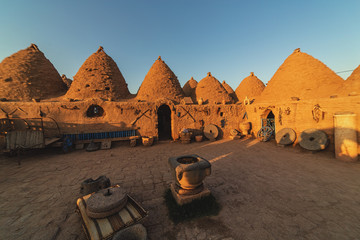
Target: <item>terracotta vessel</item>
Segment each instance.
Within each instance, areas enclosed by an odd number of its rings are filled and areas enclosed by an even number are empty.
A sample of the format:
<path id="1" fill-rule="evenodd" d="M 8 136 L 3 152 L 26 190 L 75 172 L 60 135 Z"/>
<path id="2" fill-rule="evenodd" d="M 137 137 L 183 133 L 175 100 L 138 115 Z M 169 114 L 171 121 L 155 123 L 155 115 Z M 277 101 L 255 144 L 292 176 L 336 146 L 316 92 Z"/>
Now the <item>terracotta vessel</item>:
<path id="1" fill-rule="evenodd" d="M 193 154 L 194 155 L 185 155 L 176 157 L 172 157 L 168 160 L 171 170 L 173 176 L 175 180 L 176 185 L 182 189 L 191 190 L 202 186 L 204 178 L 211 174 L 211 166 L 210 162 L 203 158 L 197 155 Z"/>
<path id="2" fill-rule="evenodd" d="M 239 125 L 240 131 L 241 129 L 242 134 L 247 135 L 249 134 L 249 130 L 251 129 L 251 122 L 242 122 L 244 123 L 240 123 Z"/>
<path id="3" fill-rule="evenodd" d="M 153 145 L 154 137 L 147 137 L 143 136 L 142 138 L 142 142 L 144 146 L 149 146 Z"/>
<path id="4" fill-rule="evenodd" d="M 201 135 L 196 135 L 195 137 L 195 141 L 198 142 L 202 142 L 203 138 L 203 136 Z"/>

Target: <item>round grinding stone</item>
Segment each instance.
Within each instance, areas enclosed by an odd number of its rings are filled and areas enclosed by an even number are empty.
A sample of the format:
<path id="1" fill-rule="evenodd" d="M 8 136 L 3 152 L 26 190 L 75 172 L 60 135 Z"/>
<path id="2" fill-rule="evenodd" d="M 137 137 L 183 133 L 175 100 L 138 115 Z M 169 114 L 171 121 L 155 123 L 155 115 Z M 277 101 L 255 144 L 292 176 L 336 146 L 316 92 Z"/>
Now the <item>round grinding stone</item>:
<path id="1" fill-rule="evenodd" d="M 208 140 L 213 140 L 217 138 L 218 136 L 219 131 L 218 130 L 217 126 L 212 124 L 208 124 L 210 125 L 205 126 L 203 131 L 206 138 L 210 139 Z"/>
<path id="2" fill-rule="evenodd" d="M 290 128 L 283 128 L 278 132 L 276 133 L 275 138 L 277 143 L 283 145 L 289 145 L 293 143 L 296 139 L 296 134 L 294 130 Z"/>
<path id="3" fill-rule="evenodd" d="M 122 188 L 118 187 L 111 188 L 107 188 L 99 191 L 90 196 L 87 202 L 86 212 L 89 217 L 98 218 L 103 218 L 111 215 L 119 211 L 126 205 L 127 201 L 127 194 Z"/>
<path id="4" fill-rule="evenodd" d="M 320 130 L 314 129 L 309 129 L 305 130 L 300 134 L 299 141 L 300 146 L 307 150 L 314 151 L 324 150 L 326 147 L 328 143 L 328 137 L 326 133 Z"/>

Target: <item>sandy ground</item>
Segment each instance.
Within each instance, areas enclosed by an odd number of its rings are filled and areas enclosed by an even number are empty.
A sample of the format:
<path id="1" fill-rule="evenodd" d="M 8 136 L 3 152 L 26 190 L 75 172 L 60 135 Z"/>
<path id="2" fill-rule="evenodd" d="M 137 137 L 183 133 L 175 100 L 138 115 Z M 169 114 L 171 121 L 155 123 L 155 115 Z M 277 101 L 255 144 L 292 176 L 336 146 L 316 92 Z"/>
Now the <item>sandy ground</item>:
<path id="1" fill-rule="evenodd" d="M 0 239 L 86 239 L 81 227 L 80 218 L 75 211 L 76 200 L 80 195 L 79 191 L 81 182 L 89 177 L 108 176 L 113 183 L 118 183 L 122 186 L 149 211 L 149 216 L 143 223 L 148 231 L 149 239 L 338 239 L 360 239 L 360 163 L 344 163 L 336 160 L 331 153 L 324 152 L 313 154 L 297 148 L 278 148 L 273 142 L 261 143 L 252 139 L 243 140 L 194 143 L 188 145 L 177 143 L 162 142 L 150 147 L 139 146 L 134 148 L 119 144 L 110 149 L 93 152 L 79 150 L 66 154 L 61 154 L 52 149 L 26 155 L 21 157 L 21 166 L 17 165 L 16 159 L 0 156 Z M 163 199 L 163 193 L 172 181 L 167 162 L 167 157 L 195 153 L 212 162 L 212 174 L 204 181 L 223 207 L 218 216 L 203 218 L 176 225 L 169 221 Z"/>

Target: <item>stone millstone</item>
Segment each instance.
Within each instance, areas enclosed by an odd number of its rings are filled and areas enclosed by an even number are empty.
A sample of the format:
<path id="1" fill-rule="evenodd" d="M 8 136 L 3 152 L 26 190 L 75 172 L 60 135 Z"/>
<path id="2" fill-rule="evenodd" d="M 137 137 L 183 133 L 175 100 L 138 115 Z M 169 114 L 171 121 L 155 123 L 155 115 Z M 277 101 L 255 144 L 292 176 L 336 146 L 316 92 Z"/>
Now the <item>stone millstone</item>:
<path id="1" fill-rule="evenodd" d="M 110 188 L 101 190 L 91 195 L 87 202 L 86 212 L 89 217 L 96 218 L 104 218 L 112 215 L 118 212 L 126 205 L 127 201 L 127 194 L 123 189 L 118 187 Z"/>
<path id="2" fill-rule="evenodd" d="M 217 126 L 212 124 L 210 124 L 204 127 L 204 133 L 205 137 L 209 139 L 210 140 L 215 140 L 218 136 L 219 131 L 218 130 Z"/>
<path id="3" fill-rule="evenodd" d="M 284 128 L 277 132 L 275 138 L 277 143 L 283 145 L 289 145 L 293 143 L 296 139 L 296 134 L 294 130 L 290 128 Z"/>
<path id="4" fill-rule="evenodd" d="M 324 150 L 326 147 L 328 143 L 328 137 L 326 133 L 320 130 L 314 129 L 307 129 L 302 132 L 299 138 L 299 142 L 300 146 L 307 150 L 314 151 Z"/>

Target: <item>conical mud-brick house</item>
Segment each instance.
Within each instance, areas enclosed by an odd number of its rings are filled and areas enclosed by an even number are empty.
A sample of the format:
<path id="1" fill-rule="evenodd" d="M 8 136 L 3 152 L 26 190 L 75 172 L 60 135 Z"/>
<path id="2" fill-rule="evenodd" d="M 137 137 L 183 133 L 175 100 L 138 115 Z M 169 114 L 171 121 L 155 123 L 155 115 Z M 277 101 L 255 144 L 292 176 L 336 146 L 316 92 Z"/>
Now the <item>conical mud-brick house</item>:
<path id="1" fill-rule="evenodd" d="M 283 100 L 287 101 L 294 97 L 301 99 L 325 98 L 335 94 L 341 89 L 344 80 L 324 64 L 320 61 L 309 55 L 300 51 L 300 49 L 296 49 L 284 62 L 279 68 L 271 79 L 262 93 L 259 100 L 263 101 Z"/>
<path id="2" fill-rule="evenodd" d="M 230 96 L 231 98 L 232 96 L 233 101 L 236 102 L 238 101 L 238 99 L 235 92 L 231 87 L 231 86 L 224 81 L 223 80 L 222 85 L 228 93 Z"/>
<path id="3" fill-rule="evenodd" d="M 216 78 L 212 76 L 210 72 L 209 71 L 208 75 L 199 82 L 196 88 L 196 96 L 199 101 L 200 97 L 202 99 L 204 103 L 209 103 L 211 104 L 224 102 L 232 102 L 232 98 L 229 95 L 226 90 Z"/>
<path id="4" fill-rule="evenodd" d="M 352 95 L 360 95 L 360 65 L 359 65 L 346 80 L 344 83 L 342 93 L 342 95 L 347 95 L 345 96 Z"/>
<path id="5" fill-rule="evenodd" d="M 71 79 L 67 78 L 65 74 L 64 73 L 61 77 L 63 81 L 67 87 L 67 89 L 69 89 L 71 85 L 72 81 Z"/>
<path id="6" fill-rule="evenodd" d="M 159 57 L 154 63 L 145 77 L 139 89 L 137 94 L 137 98 L 141 100 L 151 101 L 155 101 L 158 99 L 164 98 L 172 100 L 178 102 L 184 97 L 184 93 L 178 80 L 176 76 L 163 60 Z"/>
<path id="7" fill-rule="evenodd" d="M 99 98 L 109 100 L 115 100 L 127 98 L 130 94 L 124 78 L 114 60 L 108 55 L 104 51 L 102 47 L 98 47 L 100 48 L 85 61 L 76 74 L 69 90 L 66 95 L 67 98 L 79 99 L 94 98 Z"/>
<path id="8" fill-rule="evenodd" d="M 39 49 L 35 44 L 31 44 L 31 46 L 16 53 L 4 59 L 0 64 L 0 98 L 5 98 L 9 100 L 15 100 L 28 101 L 32 99 L 43 99 L 61 96 L 66 92 L 66 86 L 63 82 L 58 72 L 52 64 Z"/>
<path id="9" fill-rule="evenodd" d="M 184 87 L 183 85 L 183 90 L 186 97 L 191 97 L 194 103 L 195 101 L 196 103 L 196 92 L 195 94 L 196 87 L 198 83 L 192 76 L 191 79 L 185 83 Z"/>
<path id="10" fill-rule="evenodd" d="M 243 79 L 239 85 L 236 89 L 235 92 L 239 101 L 243 101 L 246 97 L 249 99 L 253 99 L 258 97 L 263 91 L 265 87 L 264 83 L 259 79 L 256 77 L 252 71 L 249 76 Z"/>

